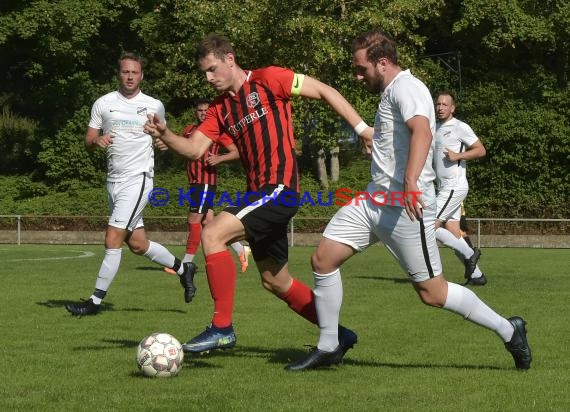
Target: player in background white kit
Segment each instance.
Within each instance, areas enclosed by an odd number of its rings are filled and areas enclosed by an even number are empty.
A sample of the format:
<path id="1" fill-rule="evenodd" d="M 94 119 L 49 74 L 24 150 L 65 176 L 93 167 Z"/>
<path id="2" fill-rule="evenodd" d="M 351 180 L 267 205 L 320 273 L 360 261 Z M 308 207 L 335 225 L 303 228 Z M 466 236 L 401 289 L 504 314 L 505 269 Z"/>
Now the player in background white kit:
<path id="1" fill-rule="evenodd" d="M 373 139 L 368 132 L 361 134 L 372 153 L 372 181 L 367 188 L 367 193 L 339 210 L 328 224 L 318 247 L 312 257 L 315 285 L 314 292 L 320 335 L 317 347 L 304 358 L 289 364 L 286 369 L 298 371 L 337 364 L 343 360 L 344 352 L 338 341 L 338 323 L 343 294 L 340 266 L 352 256 L 380 240 L 384 243 L 408 275 L 416 292 L 424 304 L 453 312 L 496 333 L 514 358 L 516 369 L 529 369 L 532 358 L 526 337 L 525 321 L 521 317 L 503 318 L 483 302 L 469 288 L 447 281 L 443 275 L 438 248 L 435 237 L 436 202 L 433 182 L 435 175 L 432 164 L 435 117 L 432 98 L 426 86 L 407 70 L 403 71 L 398 64 L 395 42 L 380 31 L 371 31 L 353 40 L 352 54 L 358 80 L 363 81 L 371 92 L 381 93 L 379 106 L 375 117 Z M 373 196 L 376 191 L 395 195 L 403 191 L 403 204 L 396 202 L 384 202 L 386 196 Z M 422 191 L 420 199 L 413 194 Z M 429 342 L 418 342 L 420 348 Z M 387 196 L 395 200 L 399 196 Z"/>
<path id="2" fill-rule="evenodd" d="M 465 271 L 466 285 L 482 286 L 487 283 L 487 279 L 478 266 L 477 262 L 481 253 L 479 249 L 470 247 L 461 235 L 460 222 L 462 214 L 462 204 L 468 193 L 469 188 L 466 171 L 467 167 L 466 162 L 484 157 L 486 153 L 485 147 L 469 125 L 454 117 L 455 109 L 455 98 L 451 92 L 439 92 L 436 101 L 436 113 L 438 121 L 436 125 L 434 165 L 437 178 L 437 219 L 435 223 L 437 240 L 454 250 L 456 255 L 465 264 Z"/>
<path id="3" fill-rule="evenodd" d="M 101 148 L 107 151 L 107 186 L 110 214 L 105 239 L 105 255 L 95 285 L 95 291 L 88 300 L 80 303 L 68 303 L 64 307 L 75 316 L 94 315 L 99 312 L 102 300 L 119 269 L 123 243 L 126 242 L 132 252 L 138 255 L 143 255 L 157 264 L 171 268 L 178 274 L 184 290 L 185 301 L 190 303 L 195 293 L 193 278 L 197 267 L 191 262 L 183 264 L 163 246 L 147 239 L 143 223 L 143 210 L 148 202 L 148 196 L 153 187 L 154 165 L 154 151 L 152 138 L 143 132 L 143 127 L 147 120 L 147 114 L 156 114 L 164 119 L 165 113 L 163 104 L 158 100 L 144 94 L 140 89 L 140 84 L 143 78 L 143 58 L 132 53 L 123 53 L 118 62 L 119 89 L 100 97 L 92 107 L 91 116 L 85 138 L 85 144 L 88 149 Z"/>

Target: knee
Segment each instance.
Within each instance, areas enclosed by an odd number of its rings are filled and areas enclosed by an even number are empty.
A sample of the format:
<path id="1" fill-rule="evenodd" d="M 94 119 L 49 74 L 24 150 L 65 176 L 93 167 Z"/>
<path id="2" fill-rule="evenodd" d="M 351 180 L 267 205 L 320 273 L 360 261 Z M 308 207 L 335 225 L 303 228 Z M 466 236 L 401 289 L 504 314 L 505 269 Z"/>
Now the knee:
<path id="1" fill-rule="evenodd" d="M 190 224 L 197 224 L 202 222 L 203 216 L 202 214 L 194 213 L 195 212 L 190 212 L 187 217 L 187 222 Z"/>
<path id="2" fill-rule="evenodd" d="M 140 243 L 130 242 L 129 241 L 128 245 L 131 252 L 137 255 L 144 255 L 144 254 L 148 249 L 148 245 L 144 245 Z"/>
<path id="3" fill-rule="evenodd" d="M 311 262 L 312 270 L 317 273 L 328 273 L 328 266 L 329 266 L 322 254 L 317 250 L 312 254 L 311 258 Z"/>
<path id="4" fill-rule="evenodd" d="M 281 280 L 275 277 L 271 276 L 272 277 L 262 277 L 261 282 L 264 289 L 273 294 L 277 296 L 280 296 L 286 293 L 291 285 L 292 280 L 290 277 L 286 279 L 286 281 Z"/>
<path id="5" fill-rule="evenodd" d="M 276 295 L 280 295 L 281 293 L 281 289 L 275 279 L 262 279 L 261 282 L 264 289 L 269 292 Z"/>
<path id="6" fill-rule="evenodd" d="M 442 308 L 445 304 L 445 300 L 443 300 L 439 294 L 434 294 L 430 293 L 427 291 L 419 291 L 418 294 L 420 299 L 425 305 L 438 308 Z"/>
<path id="7" fill-rule="evenodd" d="M 150 242 L 146 238 L 142 239 L 136 239 L 130 238 L 127 242 L 129 248 L 131 252 L 137 255 L 143 255 L 146 253 L 150 246 Z"/>
<path id="8" fill-rule="evenodd" d="M 276 294 L 274 282 L 269 281 L 264 279 L 261 280 L 262 285 L 265 290 L 270 292 L 274 294 Z"/>

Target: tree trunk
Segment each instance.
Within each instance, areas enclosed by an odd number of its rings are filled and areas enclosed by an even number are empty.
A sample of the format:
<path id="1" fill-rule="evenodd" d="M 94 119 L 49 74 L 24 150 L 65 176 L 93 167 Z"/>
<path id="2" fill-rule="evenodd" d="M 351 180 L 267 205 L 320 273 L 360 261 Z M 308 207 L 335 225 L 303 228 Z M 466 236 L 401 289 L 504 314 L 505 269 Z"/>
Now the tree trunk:
<path id="1" fill-rule="evenodd" d="M 326 164 L 326 154 L 324 149 L 319 149 L 317 153 L 317 162 L 318 168 L 317 166 L 318 179 L 323 189 L 324 188 L 328 188 L 328 178 Z"/>
<path id="2" fill-rule="evenodd" d="M 339 161 L 339 153 L 340 149 L 339 146 L 337 146 L 330 150 L 331 157 L 330 162 L 331 181 L 336 183 L 339 179 L 340 170 Z"/>

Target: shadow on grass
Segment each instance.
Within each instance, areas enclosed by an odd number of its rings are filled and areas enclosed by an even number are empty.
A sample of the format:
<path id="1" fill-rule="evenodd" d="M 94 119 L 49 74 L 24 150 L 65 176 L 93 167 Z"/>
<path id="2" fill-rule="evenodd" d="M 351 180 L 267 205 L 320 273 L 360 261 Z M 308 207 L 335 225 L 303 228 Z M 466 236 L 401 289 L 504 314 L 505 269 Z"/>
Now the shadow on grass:
<path id="1" fill-rule="evenodd" d="M 62 308 L 68 303 L 79 303 L 88 299 L 72 300 L 57 300 L 51 299 L 46 301 L 40 302 L 36 302 L 37 305 L 42 306 L 49 308 Z M 108 310 L 113 311 L 115 306 L 111 303 L 102 303 L 102 311 L 106 311 Z"/>
<path id="2" fill-rule="evenodd" d="M 158 266 L 139 266 L 135 268 L 135 270 L 146 271 L 157 271 L 164 272 L 164 268 L 162 266 Z M 166 272 L 165 273 L 166 275 Z"/>
<path id="3" fill-rule="evenodd" d="M 98 315 L 102 314 L 107 311 L 120 312 L 160 312 L 175 313 L 186 314 L 187 312 L 183 310 L 179 309 L 174 309 L 170 308 L 166 309 L 153 309 L 134 307 L 129 307 L 117 309 L 113 303 L 108 303 L 106 302 L 102 304 L 101 310 Z M 48 300 L 41 302 L 36 302 L 37 305 L 42 306 L 49 308 L 63 308 L 67 303 L 74 302 L 70 300 Z"/>
<path id="4" fill-rule="evenodd" d="M 276 349 L 271 349 L 249 346 L 240 346 L 230 350 L 215 350 L 206 354 L 198 355 L 185 354 L 185 363 L 190 363 L 191 367 L 210 368 L 218 367 L 207 362 L 208 358 L 216 357 L 217 358 L 238 356 L 239 357 L 246 357 L 267 358 L 269 363 L 276 364 L 280 364 L 284 367 L 292 361 L 300 359 L 308 354 L 307 350 L 286 348 Z M 385 362 L 370 360 L 361 360 L 351 359 L 350 352 L 345 359 L 343 359 L 342 365 L 372 368 L 413 369 L 419 369 L 434 368 L 438 369 L 497 370 L 510 370 L 513 368 L 503 367 L 492 365 L 456 364 L 416 363 L 401 363 Z M 341 365 L 334 366 L 317 369 L 322 371 L 329 370 L 334 370 Z"/>
<path id="5" fill-rule="evenodd" d="M 75 351 L 83 351 L 87 350 L 92 351 L 99 351 L 111 349 L 112 350 L 119 348 L 136 348 L 140 342 L 130 339 L 101 339 L 98 344 L 90 345 L 83 345 L 77 346 L 72 349 Z"/>

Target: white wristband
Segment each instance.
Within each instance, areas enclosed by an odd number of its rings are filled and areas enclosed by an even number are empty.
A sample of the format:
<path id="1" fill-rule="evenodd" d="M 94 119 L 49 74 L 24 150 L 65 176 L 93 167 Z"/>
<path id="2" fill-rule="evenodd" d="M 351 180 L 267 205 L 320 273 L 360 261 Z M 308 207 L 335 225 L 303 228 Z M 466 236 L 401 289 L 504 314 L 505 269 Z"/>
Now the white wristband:
<path id="1" fill-rule="evenodd" d="M 359 136 L 369 127 L 366 122 L 362 120 L 361 122 L 357 124 L 354 128 L 355 133 Z"/>

